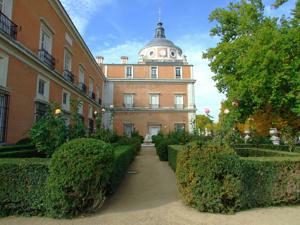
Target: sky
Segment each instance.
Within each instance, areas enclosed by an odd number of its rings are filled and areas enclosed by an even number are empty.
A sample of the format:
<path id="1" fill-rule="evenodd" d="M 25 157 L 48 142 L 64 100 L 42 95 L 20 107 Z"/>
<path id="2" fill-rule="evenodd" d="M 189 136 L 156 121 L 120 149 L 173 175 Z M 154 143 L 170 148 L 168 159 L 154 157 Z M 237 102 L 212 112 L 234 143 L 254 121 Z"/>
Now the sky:
<path id="1" fill-rule="evenodd" d="M 160 18 L 164 25 L 166 33 L 166 37 L 172 41 L 183 50 L 183 54 L 187 55 L 187 59 L 190 64 L 194 65 L 194 76 L 197 81 L 195 85 L 195 94 L 197 114 L 204 114 L 204 108 L 209 108 L 214 119 L 217 121 L 221 103 L 225 98 L 224 94 L 219 93 L 212 78 L 214 74 L 210 70 L 207 60 L 203 59 L 202 55 L 208 48 L 215 47 L 219 40 L 210 36 L 210 31 L 214 24 L 208 21 L 209 14 L 217 7 L 225 8 L 230 1 L 226 0 L 201 1 L 197 0 L 188 0 L 184 1 L 180 0 L 61 0 L 62 3 L 93 54 L 95 56 L 104 56 L 104 63 L 119 63 L 121 56 L 129 56 L 129 63 L 138 63 L 138 51 L 153 38 L 156 25 L 159 19 L 159 10 L 160 12 Z M 263 0 L 266 7 L 265 12 L 266 16 L 280 16 L 283 14 L 289 14 L 292 8 L 294 8 L 296 0 L 291 0 L 279 9 L 272 9 L 271 4 L 276 0 Z"/>

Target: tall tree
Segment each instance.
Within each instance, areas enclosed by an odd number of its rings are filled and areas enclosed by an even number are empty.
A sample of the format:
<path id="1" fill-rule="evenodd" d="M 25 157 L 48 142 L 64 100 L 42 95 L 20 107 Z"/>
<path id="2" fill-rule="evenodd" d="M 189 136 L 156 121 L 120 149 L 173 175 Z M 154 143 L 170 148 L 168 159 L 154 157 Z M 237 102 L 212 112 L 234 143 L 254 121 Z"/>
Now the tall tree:
<path id="1" fill-rule="evenodd" d="M 227 9 L 219 8 L 212 12 L 209 19 L 216 22 L 216 26 L 211 31 L 211 35 L 220 37 L 220 41 L 216 47 L 209 49 L 204 54 L 204 58 L 210 59 L 210 68 L 216 74 L 213 78 L 216 82 L 217 87 L 219 91 L 227 95 L 227 104 L 229 108 L 232 102 L 238 102 L 238 106 L 234 109 L 237 113 L 239 121 L 245 121 L 249 116 L 267 108 L 271 108 L 273 113 L 285 119 L 289 125 L 299 129 L 293 121 L 299 119 L 300 113 L 300 35 L 299 19 L 297 16 L 299 12 L 300 4 L 298 0 L 293 15 L 290 19 L 280 18 L 272 18 L 264 16 L 264 7 L 261 0 L 242 1 L 235 3 L 230 3 Z M 278 0 L 277 4 L 280 5 Z"/>

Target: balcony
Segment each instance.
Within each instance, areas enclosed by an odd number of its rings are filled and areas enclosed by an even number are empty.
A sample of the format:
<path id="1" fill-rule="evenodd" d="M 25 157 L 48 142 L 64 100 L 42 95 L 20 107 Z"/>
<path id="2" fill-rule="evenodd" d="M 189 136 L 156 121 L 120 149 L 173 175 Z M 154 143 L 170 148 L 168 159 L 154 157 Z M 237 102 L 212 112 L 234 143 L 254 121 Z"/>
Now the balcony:
<path id="1" fill-rule="evenodd" d="M 87 91 L 87 86 L 83 83 L 80 82 L 78 85 L 78 87 L 85 95 Z"/>
<path id="2" fill-rule="evenodd" d="M 5 14 L 0 11 L 0 31 L 4 32 L 7 35 L 11 38 L 15 40 L 16 40 L 17 37 L 18 27 L 15 23 L 8 18 Z"/>
<path id="3" fill-rule="evenodd" d="M 184 105 L 182 104 L 175 104 L 175 109 L 184 109 Z"/>
<path id="4" fill-rule="evenodd" d="M 49 54 L 46 50 L 43 49 L 39 50 L 39 59 L 52 70 L 56 69 L 55 68 L 55 59 L 50 53 Z"/>
<path id="5" fill-rule="evenodd" d="M 73 73 L 67 70 L 65 70 L 63 74 L 64 79 L 71 83 L 75 82 L 74 81 L 74 75 L 72 74 Z"/>
<path id="6" fill-rule="evenodd" d="M 159 104 L 150 104 L 150 108 L 153 109 L 158 109 L 159 108 Z"/>
<path id="7" fill-rule="evenodd" d="M 94 101 L 96 98 L 96 96 L 94 92 L 92 91 L 89 92 L 89 97 L 93 99 Z"/>

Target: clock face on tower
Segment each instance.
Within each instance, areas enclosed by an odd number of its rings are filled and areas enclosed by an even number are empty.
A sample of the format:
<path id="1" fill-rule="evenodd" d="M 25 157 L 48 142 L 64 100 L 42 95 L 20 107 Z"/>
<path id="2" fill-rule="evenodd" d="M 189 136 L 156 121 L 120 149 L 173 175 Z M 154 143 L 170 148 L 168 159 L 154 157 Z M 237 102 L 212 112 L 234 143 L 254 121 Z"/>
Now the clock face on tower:
<path id="1" fill-rule="evenodd" d="M 165 57 L 166 57 L 167 53 L 165 49 L 163 49 L 159 51 L 160 56 Z"/>

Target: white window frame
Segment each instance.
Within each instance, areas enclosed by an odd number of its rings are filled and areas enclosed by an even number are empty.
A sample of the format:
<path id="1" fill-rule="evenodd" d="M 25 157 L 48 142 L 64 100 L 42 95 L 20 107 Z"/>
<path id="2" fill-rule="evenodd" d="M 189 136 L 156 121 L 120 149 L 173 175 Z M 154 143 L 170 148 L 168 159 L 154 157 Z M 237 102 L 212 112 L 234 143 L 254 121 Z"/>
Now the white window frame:
<path id="1" fill-rule="evenodd" d="M 69 51 L 66 47 L 64 50 L 64 62 L 63 67 L 64 65 L 64 70 L 66 70 L 70 72 L 72 71 L 72 60 L 73 56 L 71 52 L 72 51 Z M 70 61 L 69 66 L 67 69 L 66 63 L 67 59 L 66 61 L 68 55 L 70 56 Z"/>
<path id="2" fill-rule="evenodd" d="M 3 3 L 1 8 L 0 10 L 10 19 L 12 19 L 12 14 L 13 4 L 13 0 L 3 0 L 2 3 Z"/>
<path id="3" fill-rule="evenodd" d="M 62 93 L 62 109 L 66 111 L 70 111 L 70 102 L 71 96 L 70 92 L 69 92 L 65 90 L 63 90 Z M 66 94 L 67 98 L 66 101 L 68 102 L 64 103 L 64 94 Z"/>
<path id="4" fill-rule="evenodd" d="M 101 98 L 100 95 L 100 87 L 98 86 L 96 86 L 96 97 L 97 101 Z"/>
<path id="5" fill-rule="evenodd" d="M 176 66 L 175 69 L 174 74 L 175 72 L 175 79 L 182 79 L 183 75 L 182 72 L 182 67 L 178 66 Z M 177 73 L 177 68 L 180 68 L 180 77 L 177 77 L 176 71 Z"/>
<path id="6" fill-rule="evenodd" d="M 65 33 L 65 39 L 67 43 L 71 46 L 73 45 L 73 40 L 71 36 L 67 33 Z"/>
<path id="7" fill-rule="evenodd" d="M 125 78 L 128 79 L 132 79 L 133 77 L 133 66 L 125 66 Z M 131 68 L 131 76 L 127 76 L 127 68 Z"/>
<path id="8" fill-rule="evenodd" d="M 89 119 L 93 119 L 93 109 L 92 105 L 89 105 L 88 112 L 88 117 Z"/>
<path id="9" fill-rule="evenodd" d="M 132 137 L 131 136 L 134 131 L 134 124 L 132 123 L 123 123 L 123 134 L 126 136 L 127 135 L 125 131 L 125 126 L 129 126 L 128 127 L 130 126 L 131 128 L 131 134 L 128 135 L 128 137 Z"/>
<path id="10" fill-rule="evenodd" d="M 40 30 L 40 34 L 39 49 L 47 51 L 50 54 L 52 54 L 53 37 L 53 33 L 49 28 L 44 22 L 41 22 Z M 42 41 L 43 34 L 45 34 L 49 36 L 49 43 L 48 43 L 49 45 L 48 49 L 44 48 L 43 45 L 43 39 Z"/>
<path id="11" fill-rule="evenodd" d="M 150 66 L 150 78 L 153 79 L 158 79 L 159 76 L 158 71 L 158 66 Z M 152 75 L 152 68 L 156 68 L 156 78 L 153 78 Z"/>
<path id="12" fill-rule="evenodd" d="M 124 94 L 123 99 L 125 109 L 126 108 L 133 108 L 134 106 L 134 94 Z M 131 103 L 127 103 L 126 100 L 129 96 L 131 99 Z"/>
<path id="13" fill-rule="evenodd" d="M 182 94 L 175 94 L 174 99 L 174 104 L 176 109 L 184 109 L 184 95 Z M 182 99 L 182 107 L 179 107 L 177 106 L 181 104 L 177 104 L 177 97 L 181 97 Z"/>
<path id="14" fill-rule="evenodd" d="M 9 63 L 9 57 L 8 55 L 0 54 L 0 86 L 5 87 L 7 86 L 8 67 Z"/>
<path id="15" fill-rule="evenodd" d="M 158 93 L 151 93 L 150 96 L 150 108 L 153 109 L 158 109 L 160 106 L 160 94 Z M 158 103 L 157 104 L 153 104 L 152 99 L 152 97 L 157 97 L 158 101 Z M 153 106 L 156 105 L 158 106 Z"/>
<path id="16" fill-rule="evenodd" d="M 91 77 L 89 77 L 89 93 L 95 92 L 94 91 L 94 83 L 95 83 L 93 78 Z"/>
<path id="17" fill-rule="evenodd" d="M 77 109 L 78 114 L 83 115 L 84 104 L 83 100 L 79 99 L 78 102 L 78 111 Z"/>
<path id="18" fill-rule="evenodd" d="M 85 81 L 85 70 L 83 66 L 81 65 L 79 65 L 79 83 L 83 83 L 84 85 Z"/>
<path id="19" fill-rule="evenodd" d="M 42 100 L 48 102 L 49 102 L 50 88 L 50 81 L 44 77 L 40 75 L 37 76 L 36 94 L 36 98 L 40 100 Z M 40 94 L 39 91 L 39 81 L 41 80 L 45 82 L 44 90 L 44 94 Z"/>

